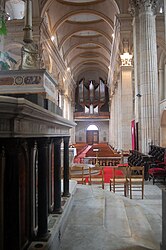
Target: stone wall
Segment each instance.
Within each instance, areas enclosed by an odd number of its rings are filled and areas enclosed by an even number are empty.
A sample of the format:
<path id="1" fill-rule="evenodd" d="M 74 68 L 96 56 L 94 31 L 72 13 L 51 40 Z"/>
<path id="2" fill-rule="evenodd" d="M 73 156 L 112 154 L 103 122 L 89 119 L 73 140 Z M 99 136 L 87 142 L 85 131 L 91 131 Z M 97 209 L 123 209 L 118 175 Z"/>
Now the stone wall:
<path id="1" fill-rule="evenodd" d="M 94 122 L 88 121 L 84 121 L 86 122 L 77 122 L 76 121 L 77 125 L 75 129 L 75 139 L 76 143 L 86 143 L 86 131 L 89 125 L 93 124 L 97 126 L 99 130 L 99 143 L 108 143 L 109 139 L 109 121 L 92 121 Z"/>

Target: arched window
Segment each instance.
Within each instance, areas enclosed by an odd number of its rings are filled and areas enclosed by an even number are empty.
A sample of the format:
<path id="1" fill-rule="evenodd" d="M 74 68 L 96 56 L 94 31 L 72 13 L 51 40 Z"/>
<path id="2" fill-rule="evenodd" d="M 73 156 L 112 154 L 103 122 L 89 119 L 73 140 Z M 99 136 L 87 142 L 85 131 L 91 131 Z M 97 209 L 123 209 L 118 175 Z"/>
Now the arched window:
<path id="1" fill-rule="evenodd" d="M 95 131 L 94 130 L 97 131 L 98 131 L 98 129 L 96 125 L 92 124 L 93 125 L 89 125 L 87 129 L 89 131 L 93 131 L 91 130 Z"/>
<path id="2" fill-rule="evenodd" d="M 25 2 L 21 0 L 10 0 L 6 2 L 5 8 L 6 12 L 9 16 L 8 20 L 9 18 L 9 20 L 16 19 L 23 19 L 25 14 L 24 15 L 25 6 Z"/>
<path id="3" fill-rule="evenodd" d="M 93 124 L 92 124 L 88 126 L 86 133 L 86 140 L 87 144 L 90 144 L 91 145 L 95 143 L 99 143 L 99 130 L 97 126 Z"/>

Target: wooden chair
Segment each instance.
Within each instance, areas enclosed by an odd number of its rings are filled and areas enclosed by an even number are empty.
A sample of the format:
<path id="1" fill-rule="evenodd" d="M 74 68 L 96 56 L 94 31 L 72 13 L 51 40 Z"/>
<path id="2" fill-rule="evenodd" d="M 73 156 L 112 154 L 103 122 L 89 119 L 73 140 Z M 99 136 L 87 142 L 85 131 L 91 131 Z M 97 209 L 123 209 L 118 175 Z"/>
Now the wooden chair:
<path id="1" fill-rule="evenodd" d="M 130 199 L 132 199 L 132 195 L 133 191 L 137 191 L 141 192 L 142 196 L 142 200 L 144 196 L 144 166 L 130 166 L 129 169 L 128 181 L 129 185 L 130 195 Z"/>
<path id="2" fill-rule="evenodd" d="M 72 166 L 70 167 L 69 168 L 69 178 L 73 180 L 76 180 L 78 184 L 86 184 L 86 180 L 84 176 L 84 167 L 82 166 Z"/>
<path id="3" fill-rule="evenodd" d="M 124 191 L 124 196 L 126 197 L 128 193 L 128 188 L 127 171 L 128 167 L 126 166 L 120 166 L 118 167 L 113 167 L 113 176 L 114 177 L 110 178 L 110 191 L 114 190 L 113 191 L 114 193 L 116 192 L 120 192 Z"/>
<path id="4" fill-rule="evenodd" d="M 97 166 L 96 164 L 96 166 L 92 168 L 90 166 L 89 171 L 89 185 L 96 184 L 101 184 L 103 190 L 104 188 L 104 168 L 101 166 Z"/>

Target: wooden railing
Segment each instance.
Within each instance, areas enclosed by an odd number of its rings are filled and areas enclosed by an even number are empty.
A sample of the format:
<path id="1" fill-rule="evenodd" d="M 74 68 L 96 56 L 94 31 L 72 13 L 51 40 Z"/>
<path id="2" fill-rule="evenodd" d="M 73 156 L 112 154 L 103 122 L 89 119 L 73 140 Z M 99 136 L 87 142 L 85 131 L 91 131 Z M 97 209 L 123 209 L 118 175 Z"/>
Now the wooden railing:
<path id="1" fill-rule="evenodd" d="M 121 156 L 119 157 L 84 157 L 82 160 L 82 162 L 89 164 L 93 164 L 93 165 L 97 163 L 98 164 L 101 166 L 116 166 L 118 164 L 122 163 L 123 160 Z"/>
<path id="2" fill-rule="evenodd" d="M 110 113 L 108 112 L 102 112 L 91 114 L 83 112 L 75 112 L 74 115 L 75 120 L 77 118 L 96 118 L 94 117 L 98 118 L 97 117 L 108 119 L 110 118 Z"/>

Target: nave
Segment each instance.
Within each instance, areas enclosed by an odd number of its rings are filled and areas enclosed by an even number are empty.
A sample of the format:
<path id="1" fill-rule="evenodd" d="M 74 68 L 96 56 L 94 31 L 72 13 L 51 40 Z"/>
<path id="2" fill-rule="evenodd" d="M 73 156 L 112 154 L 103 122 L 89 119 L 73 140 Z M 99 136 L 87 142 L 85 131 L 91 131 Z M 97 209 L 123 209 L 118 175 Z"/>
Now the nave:
<path id="1" fill-rule="evenodd" d="M 162 205 L 161 200 L 161 189 L 157 185 L 153 185 L 148 180 L 145 185 L 145 197 L 142 201 L 139 196 L 135 195 L 133 200 L 126 198 L 120 194 L 109 192 L 108 185 L 104 191 L 96 186 L 77 185 L 76 191 L 74 195 L 74 201 L 68 219 L 66 228 L 64 234 L 62 235 L 60 247 L 61 250 L 83 250 L 87 249 L 96 250 L 144 250 L 142 249 L 156 250 L 160 249 L 162 217 L 161 210 Z"/>

